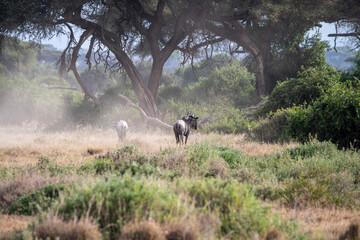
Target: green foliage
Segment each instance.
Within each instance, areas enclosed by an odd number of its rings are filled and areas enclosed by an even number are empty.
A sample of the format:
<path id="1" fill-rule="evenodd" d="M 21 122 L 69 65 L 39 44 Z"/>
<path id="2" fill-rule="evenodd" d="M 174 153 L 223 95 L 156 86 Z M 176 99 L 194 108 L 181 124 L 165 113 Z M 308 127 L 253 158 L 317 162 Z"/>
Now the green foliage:
<path id="1" fill-rule="evenodd" d="M 159 88 L 159 96 L 160 104 L 163 103 L 165 103 L 164 100 L 175 99 L 180 99 L 180 98 L 183 93 L 183 88 L 175 84 L 170 84 L 172 85 L 161 85 Z"/>
<path id="2" fill-rule="evenodd" d="M 338 81 L 340 76 L 339 73 L 330 67 L 317 67 L 315 68 L 302 69 L 298 74 L 296 78 L 293 78 L 283 82 L 278 83 L 272 92 L 267 101 L 261 108 L 259 108 L 255 114 L 257 116 L 264 116 L 269 113 L 275 112 L 279 109 L 286 108 L 303 104 L 307 105 L 311 103 L 318 98 L 330 87 Z"/>
<path id="3" fill-rule="evenodd" d="M 121 227 L 135 220 L 139 221 L 150 219 L 160 223 L 170 222 L 174 223 L 179 222 L 186 216 L 193 216 L 206 213 L 217 217 L 220 221 L 220 228 L 215 230 L 219 238 L 226 236 L 231 239 L 250 238 L 256 235 L 264 236 L 269 229 L 275 226 L 285 230 L 290 225 L 269 214 L 269 208 L 260 206 L 259 203 L 249 191 L 247 187 L 235 181 L 225 181 L 217 179 L 207 180 L 196 179 L 192 180 L 180 179 L 172 183 L 164 182 L 141 178 L 142 179 L 131 178 L 127 176 L 121 178 L 109 176 L 105 179 L 100 179 L 93 183 L 75 185 L 73 189 L 67 189 L 64 196 L 57 205 L 53 206 L 53 210 L 68 220 L 78 217 L 86 216 L 96 219 L 104 237 L 109 239 L 113 239 L 120 234 Z M 286 234 L 293 235 L 290 231 Z M 300 233 L 297 238 L 302 238 Z"/>
<path id="4" fill-rule="evenodd" d="M 118 178 L 100 179 L 94 184 L 86 184 L 77 186 L 71 191 L 66 193 L 64 198 L 55 209 L 59 214 L 63 214 L 66 219 L 72 219 L 76 214 L 78 217 L 87 215 L 98 221 L 101 230 L 103 228 L 103 234 L 113 239 L 123 225 L 136 219 L 146 219 L 151 217 L 162 222 L 176 212 L 179 214 L 185 209 L 178 209 L 177 200 L 177 196 L 154 182 L 142 180 L 136 180 L 130 177 Z"/>
<path id="5" fill-rule="evenodd" d="M 231 60 L 227 55 L 223 55 L 219 54 L 220 55 L 215 55 L 212 59 L 208 60 L 204 59 L 197 63 L 193 64 L 193 66 L 188 66 L 184 68 L 178 68 L 175 73 L 175 75 L 181 78 L 181 86 L 184 87 L 188 86 L 189 84 L 196 83 L 200 77 L 206 77 L 211 74 L 212 71 L 216 69 L 220 68 L 227 64 L 231 62 Z"/>
<path id="6" fill-rule="evenodd" d="M 233 60 L 232 62 L 214 70 L 206 77 L 199 78 L 199 81 L 193 84 L 189 85 L 186 93 L 184 93 L 184 98 L 188 100 L 206 102 L 213 102 L 219 98 L 224 100 L 234 107 L 245 107 L 254 102 L 253 94 L 255 90 L 255 79 L 254 75 L 248 72 L 245 67 L 243 67 L 240 61 Z"/>
<path id="7" fill-rule="evenodd" d="M 203 127 L 202 130 L 203 131 L 207 133 L 211 132 L 215 132 L 229 134 L 236 134 L 245 133 L 252 129 L 252 124 L 249 119 L 244 118 L 242 114 L 244 113 L 237 109 L 228 108 L 227 111 L 223 111 L 220 115 L 220 119 L 216 121 L 213 123 L 208 124 Z"/>
<path id="8" fill-rule="evenodd" d="M 197 116 L 201 119 L 202 118 L 210 117 L 214 116 L 215 117 L 225 113 L 228 111 L 228 105 L 224 99 L 212 99 L 208 102 L 196 101 L 192 101 L 189 99 L 184 99 L 171 99 L 165 104 L 160 106 L 161 109 L 167 109 L 168 111 L 167 118 L 167 122 L 171 123 L 175 123 L 176 121 L 180 119 L 188 113 L 193 114 Z"/>
<path id="9" fill-rule="evenodd" d="M 325 58 L 325 50 L 329 48 L 329 46 L 325 41 L 321 41 L 321 37 L 318 33 L 310 37 L 305 35 L 305 32 L 308 28 L 303 32 L 290 31 L 298 24 L 300 28 L 305 27 L 301 21 L 294 23 L 296 25 L 286 24 L 282 24 L 281 27 L 277 26 L 275 31 L 281 32 L 284 36 L 284 38 L 275 38 L 274 41 L 276 47 L 271 48 L 272 58 L 266 64 L 269 84 L 275 86 L 278 81 L 284 81 L 290 78 L 293 78 L 297 76 L 299 69 L 304 68 L 322 68 L 326 67 Z M 313 26 L 313 23 L 308 23 L 306 23 Z M 295 21 L 291 15 L 292 20 L 289 21 Z M 284 25 L 287 25 L 287 29 Z"/>
<path id="10" fill-rule="evenodd" d="M 244 185 L 239 184 L 235 181 L 221 181 L 213 179 L 214 180 L 206 180 L 186 181 L 184 185 L 179 188 L 185 188 L 190 198 L 195 200 L 195 206 L 206 211 L 218 211 L 221 222 L 221 235 L 223 236 L 229 234 L 232 239 L 251 238 L 255 232 L 263 236 L 269 227 L 269 222 L 265 217 L 268 213 L 269 209 L 265 207 L 261 207 L 256 199 L 252 195 Z"/>
<path id="11" fill-rule="evenodd" d="M 40 211 L 46 211 L 50 207 L 53 202 L 59 198 L 59 192 L 64 190 L 64 184 L 52 184 L 44 186 L 39 189 L 28 194 L 22 196 L 15 200 L 12 204 L 9 210 L 10 214 L 35 215 Z"/>
<path id="12" fill-rule="evenodd" d="M 358 81 L 360 78 L 360 49 L 356 54 L 354 60 L 355 66 L 351 69 L 349 71 L 345 71 L 341 73 L 341 80 L 342 82 L 351 81 Z"/>
<path id="13" fill-rule="evenodd" d="M 36 60 L 36 48 L 39 48 L 39 45 L 28 43 L 23 42 L 13 37 L 3 37 L 2 42 L 0 54 L 0 65 L 4 66 L 0 69 L 2 70 L 0 73 L 2 75 L 10 76 L 10 73 L 16 73 L 21 72 L 25 75 L 31 77 L 33 72 L 32 70 L 35 66 Z"/>
<path id="14" fill-rule="evenodd" d="M 0 123 L 5 124 L 18 124 L 27 121 L 36 121 L 43 124 L 55 121 L 62 112 L 61 103 L 62 103 L 61 94 L 54 94 L 57 90 L 49 90 L 34 83 L 22 77 L 14 77 L 12 80 L 6 77 L 0 76 Z"/>
<path id="15" fill-rule="evenodd" d="M 291 140 L 286 131 L 286 127 L 288 123 L 287 119 L 289 114 L 289 110 L 285 109 L 283 110 L 279 110 L 274 113 L 271 117 L 264 119 L 252 122 L 252 127 L 249 132 L 250 133 L 246 136 L 250 139 L 258 141 L 267 142 L 287 142 Z"/>
<path id="16" fill-rule="evenodd" d="M 145 154 L 138 150 L 136 146 L 132 145 L 130 146 L 125 146 L 114 153 L 108 153 L 104 156 L 100 156 L 90 161 L 85 164 L 80 168 L 79 172 L 90 172 L 94 171 L 95 174 L 103 174 L 107 172 L 111 172 L 123 175 L 126 173 L 130 175 L 151 175 L 157 172 L 156 168 Z"/>
<path id="17" fill-rule="evenodd" d="M 353 147 L 358 149 L 360 145 L 358 141 L 360 137 L 359 119 L 360 115 L 360 101 L 359 82 L 354 82 L 352 83 L 340 83 L 334 84 L 330 89 L 311 105 L 305 107 L 293 108 L 288 120 L 289 122 L 289 135 L 301 141 L 307 141 L 310 136 L 314 136 L 321 141 L 331 141 L 339 146 L 348 148 Z"/>
<path id="18" fill-rule="evenodd" d="M 38 162 L 37 160 L 36 164 L 32 169 L 37 171 L 41 173 L 42 174 L 47 174 L 51 176 L 51 177 L 55 176 L 64 175 L 71 173 L 74 171 L 74 166 L 70 165 L 64 166 L 54 163 L 51 159 L 45 156 L 40 156 Z"/>

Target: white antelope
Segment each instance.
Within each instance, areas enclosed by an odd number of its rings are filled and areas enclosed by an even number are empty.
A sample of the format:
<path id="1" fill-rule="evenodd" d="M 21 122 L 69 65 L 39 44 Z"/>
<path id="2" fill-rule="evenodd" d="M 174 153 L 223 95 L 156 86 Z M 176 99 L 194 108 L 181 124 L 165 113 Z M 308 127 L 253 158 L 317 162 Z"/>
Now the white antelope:
<path id="1" fill-rule="evenodd" d="M 120 120 L 116 125 L 116 129 L 119 139 L 120 140 L 124 140 L 126 138 L 126 134 L 128 130 L 128 125 L 124 120 Z"/>

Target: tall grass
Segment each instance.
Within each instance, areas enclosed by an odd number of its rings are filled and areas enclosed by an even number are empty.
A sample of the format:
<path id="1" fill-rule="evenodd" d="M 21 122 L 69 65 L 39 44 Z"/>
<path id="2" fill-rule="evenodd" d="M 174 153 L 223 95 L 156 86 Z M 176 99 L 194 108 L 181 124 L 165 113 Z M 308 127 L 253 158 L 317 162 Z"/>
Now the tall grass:
<path id="1" fill-rule="evenodd" d="M 269 208 L 261 206 L 246 186 L 235 181 L 226 181 L 218 179 L 185 179 L 181 178 L 173 182 L 163 181 L 146 178 L 135 178 L 127 175 L 121 178 L 113 176 L 99 179 L 93 183 L 76 185 L 74 189 L 64 192 L 58 204 L 53 206 L 53 210 L 66 219 L 81 218 L 87 216 L 96 219 L 105 239 L 113 239 L 120 234 L 123 227 L 135 221 L 146 221 L 150 219 L 160 224 L 169 224 L 183 223 L 184 218 L 192 218 L 196 220 L 198 216 L 205 214 L 209 216 L 208 219 L 214 218 L 219 220 L 218 227 L 207 231 L 215 231 L 217 238 L 227 237 L 232 239 L 249 238 L 260 236 L 265 237 L 270 228 L 277 228 L 284 231 L 286 235 L 295 237 L 297 231 L 294 226 L 290 227 L 289 223 L 280 220 L 269 213 Z M 198 236 L 209 234 L 200 230 L 206 229 L 202 226 L 194 230 Z M 295 239 L 303 239 L 303 235 L 299 234 Z M 296 232 L 285 232 L 290 228 Z"/>
<path id="2" fill-rule="evenodd" d="M 22 148 L 18 145 L 4 145 L 0 150 L 0 154 L 13 159 L 14 165 L 10 167 L 0 166 L 2 179 L 0 186 L 0 197 L 13 196 L 2 202 L 0 211 L 4 213 L 37 214 L 40 209 L 39 219 L 27 230 L 33 233 L 46 220 L 49 213 L 58 216 L 64 226 L 76 226 L 69 224 L 91 218 L 104 239 L 135 239 L 139 236 L 146 236 L 164 238 L 192 236 L 192 239 L 250 239 L 254 238 L 263 239 L 277 236 L 283 239 L 297 239 L 310 238 L 301 229 L 311 232 L 313 228 L 299 228 L 293 223 L 284 220 L 268 207 L 274 204 L 282 211 L 286 209 L 295 209 L 301 212 L 308 212 L 312 209 L 327 209 L 329 215 L 331 210 L 340 208 L 346 211 L 346 223 L 343 228 L 337 227 L 337 236 L 341 235 L 349 221 L 355 220 L 356 211 L 359 207 L 360 157 L 358 152 L 347 150 L 339 150 L 333 143 L 314 141 L 304 144 L 276 145 L 245 142 L 241 137 L 233 135 L 194 134 L 191 142 L 187 146 L 171 147 L 165 142 L 174 137 L 165 135 L 154 142 L 154 136 L 146 135 L 141 139 L 134 133 L 127 141 L 106 147 L 100 144 L 101 139 L 78 140 L 80 145 L 66 148 L 74 143 L 73 134 L 67 140 L 63 134 L 57 134 L 61 139 L 54 137 L 53 143 L 44 140 L 37 140 L 39 155 L 31 155 L 31 163 L 18 165 L 19 158 L 32 150 Z M 60 161 L 53 155 L 45 155 L 46 149 L 57 152 L 60 156 L 70 149 L 67 161 Z M 55 182 L 68 182 L 73 181 L 62 188 L 56 187 Z M 336 225 L 334 219 L 327 218 L 331 227 Z M 81 160 L 73 165 L 71 160 L 82 156 Z M 290 216 L 286 210 L 285 215 L 293 220 L 301 216 Z M 107 136 L 95 132 L 94 137 Z M 33 137 L 26 140 L 32 146 Z M 63 143 L 63 149 L 59 148 L 59 141 Z M 34 139 L 43 139 L 37 135 Z M 316 216 L 309 216 L 313 221 Z M 84 131 L 83 137 L 88 136 Z M 12 144 L 16 142 L 13 137 Z"/>

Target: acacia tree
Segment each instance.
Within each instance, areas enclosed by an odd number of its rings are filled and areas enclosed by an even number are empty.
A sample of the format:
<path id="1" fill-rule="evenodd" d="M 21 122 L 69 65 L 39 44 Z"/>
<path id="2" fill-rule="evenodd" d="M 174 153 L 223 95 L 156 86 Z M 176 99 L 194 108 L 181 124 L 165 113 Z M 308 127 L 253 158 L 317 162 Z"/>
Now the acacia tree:
<path id="1" fill-rule="evenodd" d="M 269 93 L 276 83 L 278 75 L 272 77 L 272 68 L 277 68 L 277 71 L 285 71 L 288 75 L 290 72 L 286 69 L 280 69 L 275 65 L 277 60 L 285 59 L 290 56 L 295 61 L 300 55 L 304 55 L 300 48 L 302 42 L 305 34 L 310 28 L 315 26 L 321 19 L 327 6 L 333 5 L 336 0 L 332 1 L 317 0 L 313 1 L 276 1 L 272 0 L 256 1 L 244 1 L 242 2 L 230 0 L 226 1 L 210 1 L 212 7 L 206 22 L 204 25 L 206 29 L 216 35 L 221 36 L 235 43 L 244 50 L 252 55 L 256 63 L 256 87 L 258 95 L 263 95 Z M 297 61 L 292 71 L 296 73 L 297 69 L 303 64 L 306 65 L 306 58 L 301 61 Z M 288 60 L 276 63 L 290 66 Z"/>
<path id="2" fill-rule="evenodd" d="M 84 0 L 46 0 L 24 1 L 20 0 L 12 1 L 3 2 L 6 13 L 1 22 L 8 23 L 3 25 L 1 31 L 5 33 L 20 33 L 29 34 L 38 39 L 50 37 L 57 33 L 70 29 L 69 46 L 64 50 L 61 67 L 65 65 L 65 56 L 70 53 L 71 59 L 68 66 L 74 73 L 85 94 L 94 99 L 87 90 L 76 69 L 76 60 L 78 56 L 78 51 L 87 39 L 91 39 L 87 57 L 90 65 L 90 56 L 97 56 L 99 61 L 104 61 L 110 64 L 111 54 L 118 60 L 116 66 L 123 68 L 129 77 L 142 109 L 150 116 L 161 117 L 156 101 L 164 64 L 170 56 L 186 38 L 199 28 L 206 16 L 205 2 L 200 0 L 184 0 L 180 1 L 164 0 L 108 0 L 104 1 Z M 147 86 L 136 67 L 135 60 L 140 58 L 133 49 L 141 44 L 149 46 L 152 62 L 152 67 Z M 76 41 L 71 29 L 75 26 L 83 30 L 81 37 Z"/>
<path id="3" fill-rule="evenodd" d="M 337 37 L 344 37 L 349 39 L 349 41 L 354 47 L 356 49 L 360 48 L 360 6 L 358 0 L 343 0 L 345 1 L 340 1 L 335 5 L 327 12 L 331 13 L 327 15 L 323 22 L 331 23 L 335 23 L 335 32 L 328 35 L 330 37 L 334 37 L 334 47 L 336 51 Z"/>

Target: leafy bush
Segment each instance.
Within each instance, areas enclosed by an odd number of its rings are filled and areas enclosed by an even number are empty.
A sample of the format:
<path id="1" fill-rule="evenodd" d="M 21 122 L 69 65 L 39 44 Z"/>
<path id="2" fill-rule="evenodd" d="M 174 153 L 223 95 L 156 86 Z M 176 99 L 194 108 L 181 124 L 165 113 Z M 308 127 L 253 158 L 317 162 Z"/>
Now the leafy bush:
<path id="1" fill-rule="evenodd" d="M 287 142 L 291 140 L 286 131 L 287 129 L 288 121 L 287 119 L 290 112 L 286 109 L 282 110 L 279 110 L 270 117 L 263 120 L 253 121 L 251 129 L 247 137 L 253 140 L 261 141 L 266 142 Z"/>
<path id="2" fill-rule="evenodd" d="M 329 67 L 313 67 L 301 70 L 296 78 L 292 78 L 286 81 L 278 83 L 270 95 L 267 102 L 260 108 L 256 111 L 255 116 L 264 116 L 271 112 L 275 112 L 279 109 L 291 107 L 304 104 L 310 104 L 319 97 L 330 87 L 339 80 L 340 76 L 333 68 Z"/>
<path id="3" fill-rule="evenodd" d="M 33 215 L 39 212 L 39 210 L 43 211 L 48 209 L 54 200 L 58 199 L 60 191 L 64 190 L 64 185 L 60 184 L 53 184 L 44 186 L 39 189 L 28 194 L 22 196 L 15 200 L 12 204 L 9 210 L 10 214 L 14 214 Z"/>
<path id="4" fill-rule="evenodd" d="M 122 179 L 118 178 L 113 178 L 106 180 L 101 180 L 94 184 L 77 186 L 73 191 L 68 192 L 58 206 L 56 211 L 64 215 L 65 219 L 71 219 L 76 216 L 86 216 L 87 212 L 93 218 L 98 220 L 99 227 L 104 230 L 104 235 L 113 239 L 118 232 L 121 226 L 135 219 L 146 219 L 150 217 L 157 220 L 163 220 L 169 217 L 177 207 L 177 196 L 162 187 L 144 180 L 137 181 L 128 177 Z M 180 209 L 176 211 L 180 214 L 182 210 Z"/>
<path id="5" fill-rule="evenodd" d="M 221 115 L 220 119 L 213 123 L 208 124 L 203 127 L 202 130 L 203 131 L 207 133 L 211 132 L 215 132 L 229 134 L 234 133 L 232 134 L 237 134 L 244 133 L 248 132 L 251 128 L 252 122 L 251 124 L 250 120 L 244 118 L 242 112 L 241 112 L 237 109 L 231 109 L 230 107 L 226 113 L 222 114 Z"/>
<path id="6" fill-rule="evenodd" d="M 49 90 L 43 87 L 40 87 L 35 83 L 29 81 L 23 77 L 17 76 L 12 79 L 0 76 L 0 124 L 20 124 L 26 121 L 36 121 L 42 124 L 47 124 L 56 121 L 62 113 L 61 105 L 62 103 L 61 94 L 54 94 L 57 90 Z"/>
<path id="7" fill-rule="evenodd" d="M 63 217 L 65 221 L 86 216 L 96 219 L 104 238 L 113 239 L 122 234 L 121 229 L 136 221 L 146 221 L 150 219 L 160 224 L 169 223 L 181 223 L 186 216 L 190 218 L 206 214 L 208 217 L 203 220 L 208 222 L 212 215 L 220 220 L 219 228 L 215 228 L 216 234 L 219 238 L 226 237 L 232 239 L 251 238 L 256 235 L 264 237 L 269 230 L 275 227 L 284 231 L 289 236 L 301 239 L 305 237 L 295 229 L 289 223 L 281 221 L 275 216 L 270 215 L 268 207 L 263 207 L 259 203 L 244 185 L 240 184 L 236 181 L 225 181 L 217 179 L 202 180 L 198 179 L 190 180 L 180 179 L 173 183 L 164 182 L 147 179 L 137 179 L 126 176 L 122 178 L 108 176 L 106 179 L 101 179 L 94 183 L 75 186 L 73 190 L 68 190 L 61 201 L 52 209 Z M 204 228 L 192 229 L 194 235 L 204 235 Z M 126 234 L 136 234 L 127 228 Z"/>
<path id="8" fill-rule="evenodd" d="M 178 68 L 174 74 L 182 79 L 181 83 L 182 87 L 185 87 L 192 83 L 198 82 L 198 78 L 203 77 L 207 77 L 214 69 L 223 67 L 225 65 L 231 62 L 231 60 L 227 55 L 223 55 L 219 54 L 214 56 L 211 60 L 202 60 L 199 62 L 192 65 L 194 66 L 188 66 L 184 68 Z"/>
<path id="9" fill-rule="evenodd" d="M 201 78 L 196 83 L 189 85 L 187 89 L 184 93 L 184 98 L 193 101 L 214 102 L 216 98 L 219 98 L 225 100 L 235 107 L 246 107 L 254 102 L 253 94 L 255 90 L 255 79 L 254 75 L 250 73 L 238 61 L 234 61 L 218 69 L 214 69 L 209 76 Z"/>
<path id="10" fill-rule="evenodd" d="M 321 141 L 331 141 L 341 147 L 351 148 L 352 147 L 358 149 L 360 146 L 360 98 L 359 83 L 338 83 L 332 87 L 323 95 L 311 105 L 305 107 L 293 108 L 293 113 L 289 115 L 288 122 L 289 122 L 288 131 L 290 136 L 302 142 L 309 140 L 309 136 L 314 136 Z"/>
<path id="11" fill-rule="evenodd" d="M 277 188 L 265 190 L 260 188 L 259 195 L 270 199 L 281 199 L 285 203 L 293 206 L 298 205 L 327 206 L 336 206 L 353 208 L 359 205 L 358 199 L 360 192 L 356 179 L 359 174 L 360 165 L 359 160 L 359 154 L 349 150 L 346 151 L 338 150 L 335 144 L 328 142 L 313 141 L 310 143 L 304 144 L 292 149 L 288 149 L 266 160 L 273 164 L 267 165 L 276 176 L 280 184 Z"/>

